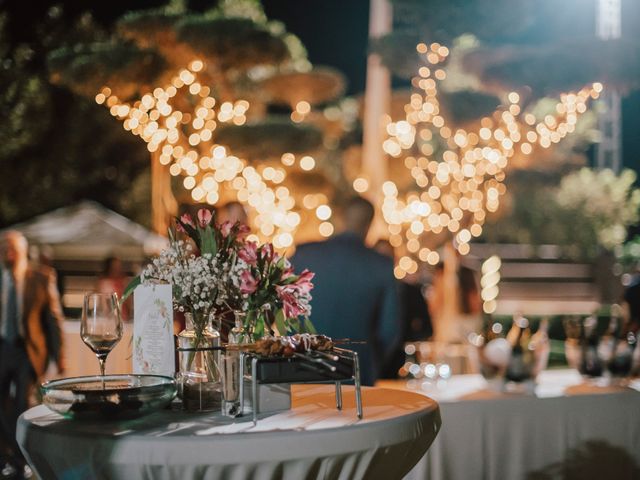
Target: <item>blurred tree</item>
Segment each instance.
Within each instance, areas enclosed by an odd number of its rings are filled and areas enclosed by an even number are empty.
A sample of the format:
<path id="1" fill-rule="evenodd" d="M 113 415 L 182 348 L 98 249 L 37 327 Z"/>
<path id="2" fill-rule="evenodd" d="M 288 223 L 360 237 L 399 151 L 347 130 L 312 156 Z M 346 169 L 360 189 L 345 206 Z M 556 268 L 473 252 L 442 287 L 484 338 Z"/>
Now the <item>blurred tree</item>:
<path id="1" fill-rule="evenodd" d="M 567 257 L 590 261 L 594 260 L 602 250 L 618 253 L 626 238 L 626 228 L 640 219 L 640 189 L 632 187 L 637 176 L 630 170 L 625 170 L 618 175 L 609 170 L 596 171 L 586 168 L 571 172 L 567 168 L 561 177 L 556 174 L 525 172 L 515 173 L 509 183 L 509 196 L 503 216 L 489 220 L 483 239 L 493 243 L 554 244 L 564 247 L 564 253 Z"/>
<path id="2" fill-rule="evenodd" d="M 464 63 L 468 70 L 478 74 L 483 88 L 500 90 L 530 87 L 538 97 L 581 87 L 589 82 L 600 81 L 627 90 L 639 86 L 640 59 L 637 42 L 627 40 L 602 40 L 597 38 L 594 31 L 596 2 L 577 4 L 568 1 L 560 5 L 555 0 L 542 0 L 535 2 L 524 0 L 437 0 L 426 2 L 419 0 L 391 0 L 394 8 L 394 31 L 374 44 L 374 48 L 379 50 L 394 74 L 406 78 L 412 78 L 419 60 L 414 48 L 418 42 L 438 42 L 450 46 L 462 35 L 473 35 L 479 41 L 475 49 L 465 53 Z"/>
<path id="3" fill-rule="evenodd" d="M 168 221 L 177 212 L 179 203 L 223 203 L 236 199 L 250 205 L 250 219 L 262 239 L 273 238 L 276 247 L 290 247 L 299 224 L 317 236 L 320 223 L 314 208 L 339 194 L 344 185 L 338 152 L 345 129 L 341 108 L 332 120 L 321 110 L 328 104 L 336 101 L 344 91 L 345 81 L 340 73 L 330 69 L 312 69 L 303 46 L 281 23 L 268 20 L 258 0 L 222 0 L 213 8 L 202 11 L 189 10 L 185 2 L 175 1 L 161 8 L 129 12 L 117 20 L 114 34 L 106 40 L 64 46 L 49 55 L 50 78 L 55 83 L 106 106 L 128 131 L 144 140 L 151 155 L 153 227 L 159 232 L 165 232 Z M 301 201 L 308 193 L 321 194 L 315 205 Z M 269 106 L 275 106 L 287 115 L 272 115 Z"/>
<path id="4" fill-rule="evenodd" d="M 62 7 L 56 6 L 47 9 L 43 16 L 34 16 L 28 38 L 24 31 L 18 39 L 5 11 L 0 17 L 0 113 L 4 120 L 0 126 L 0 164 L 3 174 L 0 178 L 0 226 L 5 226 L 87 197 L 145 223 L 149 215 L 139 215 L 141 202 L 148 206 L 148 198 L 136 197 L 129 187 L 130 181 L 143 175 L 148 166 L 146 149 L 106 118 L 103 111 L 92 102 L 76 96 L 49 83 L 46 62 L 47 55 L 54 49 L 84 41 L 101 39 L 106 36 L 89 15 L 64 16 Z"/>

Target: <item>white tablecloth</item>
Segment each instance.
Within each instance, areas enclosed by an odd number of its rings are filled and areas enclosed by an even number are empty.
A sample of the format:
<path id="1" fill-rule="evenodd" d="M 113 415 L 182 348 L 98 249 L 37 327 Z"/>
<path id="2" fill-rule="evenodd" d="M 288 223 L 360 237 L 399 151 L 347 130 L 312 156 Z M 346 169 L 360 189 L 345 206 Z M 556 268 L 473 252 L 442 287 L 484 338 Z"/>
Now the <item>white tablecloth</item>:
<path id="1" fill-rule="evenodd" d="M 406 479 L 453 480 L 483 480 L 608 479 L 625 480 L 640 479 L 640 393 L 632 389 L 584 383 L 577 372 L 569 370 L 542 372 L 535 395 L 501 394 L 488 391 L 486 382 L 480 375 L 459 375 L 437 385 L 420 382 L 380 382 L 384 386 L 417 391 L 437 399 L 441 408 L 443 428 L 426 455 L 407 476 Z"/>
<path id="2" fill-rule="evenodd" d="M 440 418 L 437 402 L 413 393 L 373 388 L 363 389 L 364 419 L 357 420 L 353 387 L 344 387 L 344 409 L 338 412 L 335 407 L 334 387 L 325 385 L 293 386 L 293 409 L 260 419 L 256 428 L 247 420 L 233 422 L 216 414 L 188 414 L 184 412 L 164 411 L 134 421 L 93 423 L 65 420 L 42 406 L 34 407 L 21 416 L 18 423 L 18 440 L 29 461 L 43 479 L 232 479 L 303 479 L 307 478 L 338 479 L 376 478 L 385 479 L 402 478 L 424 454 L 439 430 Z"/>

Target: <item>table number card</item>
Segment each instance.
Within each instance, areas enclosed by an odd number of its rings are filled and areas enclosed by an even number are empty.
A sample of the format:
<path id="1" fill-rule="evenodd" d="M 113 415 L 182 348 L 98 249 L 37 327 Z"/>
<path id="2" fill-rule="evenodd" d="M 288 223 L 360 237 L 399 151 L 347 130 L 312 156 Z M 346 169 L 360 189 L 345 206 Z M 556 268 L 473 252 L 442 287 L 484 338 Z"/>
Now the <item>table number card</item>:
<path id="1" fill-rule="evenodd" d="M 134 292 L 133 366 L 133 374 L 154 374 L 170 376 L 175 376 L 175 351 L 173 335 L 172 304 L 172 286 L 163 284 L 147 286 L 141 285 L 136 288 Z"/>

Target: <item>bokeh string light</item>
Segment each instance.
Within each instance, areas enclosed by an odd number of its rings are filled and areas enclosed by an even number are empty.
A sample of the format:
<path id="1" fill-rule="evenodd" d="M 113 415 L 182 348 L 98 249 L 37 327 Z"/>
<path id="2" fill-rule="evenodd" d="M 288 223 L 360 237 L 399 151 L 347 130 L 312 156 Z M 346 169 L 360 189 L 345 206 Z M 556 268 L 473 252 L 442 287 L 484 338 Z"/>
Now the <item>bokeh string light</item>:
<path id="1" fill-rule="evenodd" d="M 253 235 L 255 240 L 271 240 L 277 248 L 287 248 L 293 245 L 295 232 L 301 222 L 301 215 L 296 210 L 296 202 L 290 189 L 284 185 L 288 169 L 295 166 L 307 172 L 314 170 L 317 161 L 308 154 L 298 159 L 291 152 L 281 156 L 281 166 L 265 165 L 254 167 L 246 160 L 234 155 L 225 147 L 214 142 L 216 127 L 226 124 L 245 125 L 250 104 L 244 99 L 220 102 L 213 96 L 210 88 L 199 81 L 198 76 L 205 68 L 204 62 L 196 60 L 171 79 L 169 85 L 157 88 L 132 104 L 120 101 L 107 86 L 95 97 L 96 103 L 106 105 L 112 115 L 123 122 L 124 129 L 143 139 L 151 153 L 157 152 L 159 163 L 168 166 L 171 176 L 182 176 L 182 185 L 189 191 L 194 202 L 216 205 L 227 190 L 234 192 L 236 199 L 249 207 L 256 231 Z M 307 200 L 303 207 L 321 220 L 318 229 L 321 236 L 330 236 L 334 227 L 329 221 L 332 213 L 326 199 L 315 196 L 312 207 Z M 311 109 L 308 102 L 300 101 L 293 112 L 299 114 L 293 121 L 302 121 Z"/>
<path id="2" fill-rule="evenodd" d="M 434 265 L 441 261 L 438 251 L 428 248 L 430 236 L 445 235 L 453 238 L 458 252 L 463 255 L 469 253 L 471 239 L 481 235 L 487 214 L 498 210 L 501 196 L 505 194 L 505 170 L 514 155 L 529 155 L 538 147 L 545 149 L 557 143 L 575 130 L 579 115 L 586 111 L 588 100 L 597 98 L 602 90 L 602 84 L 596 83 L 575 93 L 562 94 L 553 115 L 546 115 L 542 121 L 523 109 L 521 96 L 515 91 L 507 95 L 507 104 L 481 120 L 477 131 L 450 127 L 438 99 L 438 82 L 446 79 L 446 71 L 442 66 L 449 54 L 448 47 L 435 43 L 429 45 L 422 43 L 416 49 L 426 63 L 411 82 L 416 90 L 405 107 L 406 117 L 396 122 L 389 120 L 386 126 L 388 136 L 382 147 L 392 160 L 401 159 L 413 178 L 411 191 L 402 196 L 397 184 L 389 179 L 382 187 L 384 198 L 382 213 L 388 227 L 391 244 L 403 250 L 395 270 L 396 277 L 401 278 L 418 270 L 418 261 Z M 358 188 L 366 188 L 358 178 Z"/>

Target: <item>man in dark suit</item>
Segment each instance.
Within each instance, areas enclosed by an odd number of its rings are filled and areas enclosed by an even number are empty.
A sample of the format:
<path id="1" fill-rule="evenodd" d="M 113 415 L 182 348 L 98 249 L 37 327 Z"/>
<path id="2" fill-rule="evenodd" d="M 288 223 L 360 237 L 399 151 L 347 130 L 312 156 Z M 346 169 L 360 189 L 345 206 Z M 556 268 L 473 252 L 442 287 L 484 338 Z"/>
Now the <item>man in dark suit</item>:
<path id="1" fill-rule="evenodd" d="M 34 386 L 44 374 L 50 359 L 56 360 L 59 373 L 63 372 L 62 349 L 62 329 L 63 315 L 56 284 L 56 275 L 50 267 L 30 267 L 27 256 L 28 245 L 24 236 L 15 230 L 3 233 L 0 243 L 0 256 L 2 263 L 0 274 L 0 444 L 7 465 L 1 466 L 4 475 L 29 473 L 21 457 L 15 438 L 17 417 L 28 408 L 30 394 Z"/>
<path id="2" fill-rule="evenodd" d="M 324 242 L 317 242 L 300 245 L 292 259 L 292 263 L 297 272 L 307 269 L 315 273 L 311 318 L 318 332 L 334 338 L 347 338 L 367 341 L 366 345 L 352 345 L 360 357 L 362 384 L 372 385 L 379 376 L 381 367 L 399 339 L 400 333 L 397 292 L 392 260 L 367 247 L 364 242 L 374 215 L 374 209 L 370 202 L 357 196 L 347 203 L 344 212 L 345 231 Z"/>

